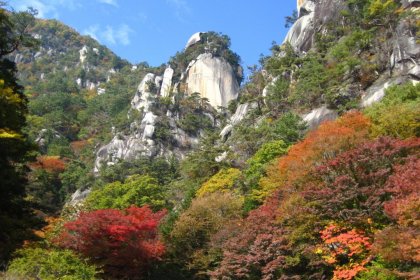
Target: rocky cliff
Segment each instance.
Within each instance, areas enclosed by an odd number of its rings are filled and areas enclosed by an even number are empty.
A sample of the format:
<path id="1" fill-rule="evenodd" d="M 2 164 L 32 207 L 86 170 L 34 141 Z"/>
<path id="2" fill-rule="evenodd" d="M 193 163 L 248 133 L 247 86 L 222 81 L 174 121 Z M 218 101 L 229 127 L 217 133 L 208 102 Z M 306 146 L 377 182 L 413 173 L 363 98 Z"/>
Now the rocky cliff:
<path id="1" fill-rule="evenodd" d="M 367 47 L 371 49 L 371 55 L 379 56 L 383 56 L 382 60 L 388 61 L 387 65 L 375 73 L 376 77 L 372 79 L 373 81 L 371 85 L 359 91 L 360 103 L 362 107 L 368 106 L 375 102 L 379 101 L 384 95 L 385 89 L 392 85 L 403 83 L 407 81 L 418 82 L 420 78 L 419 69 L 420 46 L 413 30 L 410 16 L 406 16 L 401 18 L 391 32 L 393 33 L 386 38 L 388 46 L 374 46 L 375 42 L 372 40 L 371 45 Z M 297 4 L 299 15 L 298 19 L 290 29 L 283 43 L 289 43 L 298 54 L 303 55 L 310 51 L 317 51 L 316 41 L 318 36 L 339 36 L 332 33 L 334 29 L 343 28 L 349 24 L 345 14 L 350 12 L 347 1 L 337 0 L 298 0 Z M 416 0 L 404 0 L 401 7 L 406 15 L 413 14 L 418 14 L 418 8 L 420 1 Z M 320 107 L 314 110 L 318 110 L 322 111 Z M 304 117 L 312 116 L 310 113 Z M 355 82 L 349 81 L 349 83 L 355 84 Z"/>
<path id="2" fill-rule="evenodd" d="M 213 116 L 218 108 L 227 106 L 230 101 L 238 99 L 239 85 L 232 65 L 223 57 L 217 55 L 217 48 L 210 50 L 208 39 L 205 43 L 201 38 L 205 33 L 200 32 L 195 34 L 189 39 L 184 52 L 188 52 L 192 48 L 196 48 L 199 41 L 206 47 L 195 52 L 196 57 L 190 61 L 185 69 L 167 67 L 162 75 L 151 73 L 146 74 L 139 85 L 131 103 L 131 109 L 139 112 L 140 117 L 132 121 L 128 133 L 116 132 L 110 142 L 98 150 L 94 169 L 97 173 L 103 164 L 112 165 L 121 160 L 132 160 L 141 156 L 150 157 L 161 156 L 167 158 L 171 157 L 182 158 L 197 144 L 202 133 L 200 125 L 197 127 L 197 131 L 189 131 L 185 124 L 187 119 L 198 118 L 203 123 L 209 123 L 211 128 L 218 124 Z M 190 115 L 181 112 L 176 104 L 179 97 L 190 99 L 196 98 L 196 93 L 201 100 L 201 108 Z M 164 120 L 166 132 L 169 139 L 162 140 L 155 134 L 157 127 L 161 127 Z M 169 107 L 163 110 L 156 108 L 161 106 L 162 98 L 169 98 L 170 102 Z M 174 75 L 180 72 L 182 76 L 178 78 Z M 188 111 L 192 108 L 184 108 Z"/>

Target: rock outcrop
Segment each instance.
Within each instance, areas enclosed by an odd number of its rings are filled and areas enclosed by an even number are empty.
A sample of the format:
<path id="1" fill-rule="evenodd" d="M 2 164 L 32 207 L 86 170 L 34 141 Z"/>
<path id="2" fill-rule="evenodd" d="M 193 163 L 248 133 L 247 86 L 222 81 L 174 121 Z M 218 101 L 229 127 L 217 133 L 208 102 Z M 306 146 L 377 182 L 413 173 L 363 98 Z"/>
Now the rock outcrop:
<path id="1" fill-rule="evenodd" d="M 334 111 L 329 109 L 325 106 L 321 106 L 321 107 L 313 109 L 310 113 L 303 115 L 302 118 L 305 121 L 307 125 L 309 130 L 315 129 L 317 127 L 323 122 L 327 120 L 335 120 L 338 116 L 337 112 Z"/>
<path id="2" fill-rule="evenodd" d="M 185 45 L 185 49 L 186 49 L 195 44 L 201 40 L 201 34 L 204 32 L 197 32 L 193 34 L 187 42 L 186 47 Z"/>
<path id="3" fill-rule="evenodd" d="M 202 98 L 207 98 L 210 104 L 215 108 L 219 106 L 227 107 L 228 103 L 232 100 L 236 100 L 238 96 L 239 86 L 232 67 L 224 58 L 216 57 L 209 53 L 205 53 L 198 56 L 196 60 L 191 63 L 188 69 L 186 78 L 187 92 L 191 94 L 196 92 L 200 93 Z"/>
<path id="4" fill-rule="evenodd" d="M 315 34 L 325 32 L 326 24 L 333 21 L 335 25 L 340 25 L 343 21 L 340 11 L 346 9 L 345 1 L 341 0 L 298 0 L 297 5 L 299 14 L 299 18 L 289 30 L 284 42 L 289 42 L 297 52 L 307 52 L 314 45 L 315 39 Z"/>
<path id="5" fill-rule="evenodd" d="M 418 82 L 420 79 L 419 67 L 420 47 L 417 43 L 415 35 L 409 27 L 409 23 L 403 18 L 399 23 L 392 38 L 393 50 L 389 60 L 390 69 L 382 74 L 374 84 L 365 90 L 361 102 L 361 106 L 365 107 L 381 100 L 385 93 L 385 89 L 390 86 L 396 84 L 400 84 L 406 81 Z M 297 0 L 297 5 L 299 13 L 299 18 L 290 29 L 284 41 L 291 44 L 297 53 L 303 54 L 310 50 L 314 45 L 315 37 L 316 34 L 328 32 L 327 27 L 328 22 L 332 22 L 336 25 L 342 24 L 343 18 L 340 11 L 347 9 L 345 0 Z M 404 0 L 402 3 L 404 9 L 418 9 L 420 2 L 419 0 Z"/>
<path id="6" fill-rule="evenodd" d="M 199 142 L 200 130 L 192 135 L 180 128 L 180 113 L 168 108 L 165 117 L 157 116 L 153 109 L 157 97 L 169 97 L 172 90 L 180 92 L 179 85 L 183 83 L 186 94 L 200 93 L 201 98 L 207 98 L 211 106 L 216 109 L 220 106 L 227 107 L 228 103 L 238 97 L 239 85 L 232 66 L 224 58 L 205 52 L 189 63 L 187 69 L 177 69 L 178 73 L 182 73 L 181 77 L 175 80 L 175 69 L 168 66 L 162 76 L 151 73 L 146 74 L 139 85 L 131 103 L 131 109 L 140 112 L 140 118 L 132 121 L 128 133 L 115 133 L 113 138 L 109 143 L 98 150 L 94 169 L 97 173 L 103 164 L 112 165 L 121 160 L 132 160 L 142 156 L 149 157 L 161 156 L 166 157 L 174 156 L 181 159 Z M 157 139 L 155 133 L 158 123 L 161 118 L 167 119 L 171 145 L 166 145 Z M 202 33 L 198 32 L 189 39 L 186 48 L 200 42 Z M 248 105 L 240 105 L 239 113 L 235 114 L 232 123 L 236 123 L 235 118 L 242 118 L 247 111 Z M 215 123 L 214 116 L 205 112 L 201 112 L 204 116 L 209 118 L 211 123 Z"/>
<path id="7" fill-rule="evenodd" d="M 171 91 L 173 74 L 174 74 L 174 70 L 169 66 L 165 71 L 164 73 L 162 82 L 161 86 L 160 95 L 163 97 L 167 97 Z"/>
<path id="8" fill-rule="evenodd" d="M 229 136 L 232 131 L 234 126 L 241 122 L 250 111 L 251 110 L 257 108 L 257 103 L 253 102 L 254 103 L 246 103 L 238 105 L 238 106 L 235 112 L 231 117 L 228 123 L 222 130 L 220 134 L 222 140 L 226 140 Z"/>

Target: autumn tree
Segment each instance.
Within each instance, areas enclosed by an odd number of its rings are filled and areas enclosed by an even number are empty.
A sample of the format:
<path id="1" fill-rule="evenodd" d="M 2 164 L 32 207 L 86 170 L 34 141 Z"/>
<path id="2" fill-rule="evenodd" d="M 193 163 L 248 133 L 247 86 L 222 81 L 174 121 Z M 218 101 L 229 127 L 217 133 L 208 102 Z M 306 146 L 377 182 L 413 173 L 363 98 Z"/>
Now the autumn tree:
<path id="1" fill-rule="evenodd" d="M 420 139 L 396 140 L 388 138 L 380 138 L 343 153 L 337 157 L 318 167 L 316 173 L 320 181 L 311 184 L 306 191 L 305 196 L 307 200 L 312 202 L 317 215 L 322 219 L 340 221 L 352 226 L 367 231 L 382 228 L 390 222 L 383 210 L 385 202 L 389 200 L 391 194 L 385 186 L 387 180 L 393 171 L 392 166 L 401 162 L 410 154 L 417 154 L 420 147 Z"/>
<path id="2" fill-rule="evenodd" d="M 287 186 L 292 186 L 299 187 L 300 184 L 304 183 L 309 172 L 321 161 L 332 158 L 338 154 L 368 140 L 370 123 L 369 119 L 358 112 L 351 112 L 334 121 L 327 121 L 322 124 L 315 130 L 307 134 L 304 140 L 294 145 L 289 149 L 287 154 L 279 159 L 266 169 L 267 177 L 261 179 L 260 184 L 261 199 L 270 194 L 273 190 Z"/>
<path id="3" fill-rule="evenodd" d="M 25 192 L 24 187 L 26 170 L 23 164 L 27 158 L 27 152 L 33 148 L 28 144 L 26 135 L 21 131 L 25 125 L 25 116 L 27 112 L 27 101 L 22 87 L 18 85 L 16 74 L 16 64 L 6 56 L 22 46 L 33 46 L 33 39 L 27 32 L 27 28 L 34 20 L 32 11 L 22 12 L 18 13 L 6 11 L 4 2 L 0 0 L 0 230 L 0 262 L 5 261 L 15 246 L 19 245 L 22 241 L 31 235 L 27 230 L 31 225 L 29 219 L 31 215 L 27 204 L 23 199 Z"/>
<path id="4" fill-rule="evenodd" d="M 238 179 L 241 173 L 240 170 L 233 168 L 223 169 L 214 175 L 201 186 L 196 193 L 197 197 L 201 197 L 211 193 L 217 192 L 232 191 L 236 180 Z"/>
<path id="5" fill-rule="evenodd" d="M 154 213 L 146 206 L 139 208 L 134 206 L 124 210 L 108 209 L 81 213 L 77 220 L 64 224 L 63 232 L 55 239 L 55 243 L 61 247 L 72 250 L 83 255 L 104 269 L 105 276 L 111 279 L 122 278 L 137 279 L 141 279 L 143 274 L 153 262 L 159 260 L 165 251 L 165 247 L 159 239 L 158 230 L 158 226 L 160 221 L 165 214 L 165 211 Z"/>
<path id="6" fill-rule="evenodd" d="M 385 186 L 386 191 L 391 194 L 391 199 L 384 204 L 384 210 L 386 214 L 391 220 L 391 224 L 382 230 L 377 232 L 375 236 L 375 240 L 373 248 L 375 253 L 380 255 L 383 259 L 385 263 L 389 264 L 393 267 L 396 267 L 399 274 L 409 278 L 416 274 L 415 269 L 420 261 L 419 247 L 420 241 L 420 227 L 419 229 L 420 219 L 419 213 L 420 205 L 420 160 L 416 154 L 407 159 L 405 163 L 394 167 L 395 171 L 389 178 Z"/>
<path id="7" fill-rule="evenodd" d="M 193 200 L 190 207 L 182 214 L 176 222 L 170 236 L 169 240 L 172 246 L 172 250 L 176 257 L 178 262 L 180 262 L 191 270 L 204 272 L 214 266 L 216 261 L 220 258 L 220 248 L 210 246 L 211 236 L 221 230 L 224 226 L 241 217 L 241 213 L 243 201 L 239 196 L 227 191 L 225 192 L 219 192 L 209 193 L 202 197 L 199 197 Z"/>
<path id="8" fill-rule="evenodd" d="M 278 199 L 271 199 L 264 205 L 250 212 L 248 217 L 233 224 L 227 227 L 229 231 L 223 237 L 224 241 L 222 247 L 223 257 L 218 267 L 209 274 L 214 279 L 278 279 L 282 274 L 281 268 L 286 266 L 287 261 L 286 257 L 290 252 L 287 240 L 284 236 L 285 232 L 276 222 L 278 215 L 277 206 L 278 208 Z M 215 239 L 220 238 L 220 233 L 213 238 Z"/>

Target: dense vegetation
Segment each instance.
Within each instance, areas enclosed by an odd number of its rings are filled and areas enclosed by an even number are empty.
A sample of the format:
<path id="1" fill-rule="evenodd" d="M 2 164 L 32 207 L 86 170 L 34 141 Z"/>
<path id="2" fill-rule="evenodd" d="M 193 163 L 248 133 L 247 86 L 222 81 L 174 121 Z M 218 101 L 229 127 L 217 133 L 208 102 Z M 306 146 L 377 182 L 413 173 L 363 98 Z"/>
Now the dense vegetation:
<path id="1" fill-rule="evenodd" d="M 388 44 L 399 19 L 406 19 L 414 33 L 413 14 L 402 10 L 399 3 L 389 0 L 351 0 L 341 14 L 346 24 L 342 26 L 328 25 L 328 31 L 319 35 L 313 48 L 305 55 L 299 54 L 288 44 L 273 47 L 271 56 L 263 58 L 241 90 L 239 99 L 228 106 L 232 112 L 239 103 L 248 103 L 252 108 L 227 137 L 221 139 L 220 130 L 226 123 L 227 110 L 215 110 L 198 94 L 171 93 L 171 98 L 156 97 L 152 110 L 158 120 L 153 140 L 168 147 L 175 145 L 170 134 L 168 111 L 178 114 L 177 126 L 193 137 L 200 137 L 200 144 L 182 160 L 158 156 L 153 158 L 143 157 L 103 167 L 98 174 L 92 174 L 95 146 L 111 137 L 110 126 L 122 132 L 142 113 L 130 109 L 129 103 L 139 79 L 147 72 L 162 74 L 163 67 L 152 68 L 143 63 L 135 69 L 89 38 L 81 36 L 56 21 L 34 21 L 30 13 L 9 13 L 0 7 L 0 31 L 5 32 L 0 39 L 0 179 L 0 230 L 1 261 L 9 261 L 5 277 L 24 279 L 281 279 L 387 280 L 414 279 L 419 276 L 420 126 L 420 84 L 406 83 L 389 87 L 381 101 L 365 109 L 358 108 L 361 95 L 379 76 L 392 75 Z M 230 38 L 210 31 L 204 34 L 201 42 L 175 55 L 170 62 L 178 80 L 190 60 L 206 50 L 229 61 L 237 71 L 238 82 L 242 80 L 239 57 L 229 49 Z M 341 113 L 337 120 L 325 121 L 317 129 L 309 130 L 298 114 L 323 103 Z M 26 85 L 25 91 L 17 84 L 16 65 L 8 58 L 17 47 L 26 46 L 20 54 L 37 53 L 28 31 L 48 38 L 49 46 L 41 38 L 41 58 L 18 63 L 21 82 Z M 91 189 L 85 201 L 75 204 L 64 204 L 71 192 Z M 64 45 L 69 48 L 64 56 L 59 52 L 43 58 L 42 48 L 58 50 Z M 107 92 L 100 94 L 86 86 L 88 80 L 104 87 Z M 79 50 L 87 45 L 87 64 L 80 63 Z M 62 61 L 67 70 L 57 68 L 53 60 Z M 45 221 L 44 227 L 34 219 L 34 214 Z M 31 141 L 38 143 L 39 151 L 30 145 Z M 34 81 L 41 73 L 45 73 L 44 78 Z"/>

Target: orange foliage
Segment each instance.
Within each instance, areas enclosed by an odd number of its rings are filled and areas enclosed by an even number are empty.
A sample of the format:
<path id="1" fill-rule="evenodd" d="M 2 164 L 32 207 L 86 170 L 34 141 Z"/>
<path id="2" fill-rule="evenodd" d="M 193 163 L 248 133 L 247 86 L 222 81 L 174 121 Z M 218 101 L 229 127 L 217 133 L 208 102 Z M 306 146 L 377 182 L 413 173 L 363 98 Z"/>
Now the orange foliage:
<path id="1" fill-rule="evenodd" d="M 38 157 L 36 162 L 31 164 L 30 167 L 33 169 L 43 169 L 47 171 L 47 172 L 56 173 L 62 172 L 65 170 L 66 166 L 66 162 L 58 156 L 41 156 L 39 157 Z"/>
<path id="2" fill-rule="evenodd" d="M 323 246 L 317 250 L 318 252 L 324 255 L 323 257 L 327 263 L 334 266 L 334 273 L 333 280 L 352 280 L 357 274 L 365 269 L 364 266 L 370 261 L 369 254 L 371 248 L 371 244 L 369 238 L 365 236 L 363 232 L 357 231 L 353 229 L 349 230 L 338 226 L 334 224 L 329 224 L 321 233 L 321 237 L 324 242 Z"/>
<path id="3" fill-rule="evenodd" d="M 46 238 L 46 236 L 56 230 L 59 225 L 63 223 L 63 219 L 58 217 L 55 217 L 49 216 L 44 219 L 44 221 L 48 224 L 39 230 L 35 230 L 34 233 L 37 237 L 42 238 Z"/>
<path id="4" fill-rule="evenodd" d="M 89 143 L 89 141 L 87 140 L 81 140 L 79 141 L 74 141 L 70 143 L 70 146 L 74 153 L 76 154 L 80 154 L 80 153 Z"/>
<path id="5" fill-rule="evenodd" d="M 342 151 L 348 150 L 367 140 L 370 123 L 369 119 L 359 112 L 350 112 L 335 121 L 327 121 L 320 125 L 318 129 L 309 133 L 304 140 L 291 147 L 287 155 L 278 159 L 278 166 L 276 170 L 268 169 L 269 177 L 274 174 L 275 183 L 278 187 L 287 184 L 295 185 L 305 178 L 317 163 L 332 158 Z"/>

